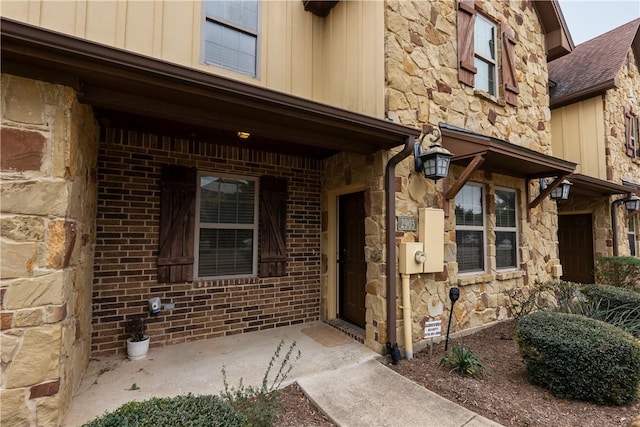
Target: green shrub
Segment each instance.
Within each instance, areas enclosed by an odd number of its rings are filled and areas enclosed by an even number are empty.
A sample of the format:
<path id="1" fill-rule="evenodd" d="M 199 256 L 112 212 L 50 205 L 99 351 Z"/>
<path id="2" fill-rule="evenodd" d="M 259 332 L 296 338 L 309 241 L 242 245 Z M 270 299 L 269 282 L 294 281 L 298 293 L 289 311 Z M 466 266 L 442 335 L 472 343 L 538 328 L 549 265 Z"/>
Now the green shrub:
<path id="1" fill-rule="evenodd" d="M 595 268 L 595 278 L 597 283 L 618 287 L 640 291 L 640 258 L 619 256 L 617 257 L 600 257 L 596 259 Z"/>
<path id="2" fill-rule="evenodd" d="M 640 306 L 640 293 L 608 285 L 586 285 L 580 289 L 580 292 L 592 301 L 601 301 L 601 303 L 610 308 L 621 307 L 628 307 L 629 309 Z"/>
<path id="3" fill-rule="evenodd" d="M 439 365 L 451 368 L 451 370 L 463 376 L 465 376 L 477 378 L 482 376 L 486 373 L 490 373 L 490 370 L 480 362 L 479 358 L 462 344 L 459 346 L 454 342 L 452 342 L 452 347 L 448 354 L 440 360 Z"/>
<path id="4" fill-rule="evenodd" d="M 129 402 L 121 406 L 116 410 L 93 420 L 84 427 L 130 427 L 181 426 L 185 425 L 196 426 L 203 426 L 222 425 L 232 427 L 241 427 L 249 425 L 247 417 L 226 403 L 219 396 L 207 395 L 196 396 L 190 394 L 169 398 L 152 398 L 148 400 L 139 402 L 135 401 Z"/>
<path id="5" fill-rule="evenodd" d="M 557 397 L 592 401 L 602 404 L 612 404 L 623 405 L 635 401 L 640 391 L 640 344 L 629 334 L 618 328 L 604 322 L 578 315 L 546 311 L 539 311 L 524 317 L 518 324 L 515 338 L 520 353 L 523 358 L 529 380 L 533 383 L 544 387 Z"/>
<path id="6" fill-rule="evenodd" d="M 128 402 L 114 411 L 97 418 L 84 426 L 87 427 L 140 427 L 163 426 L 170 427 L 193 426 L 266 427 L 271 425 L 279 405 L 278 389 L 287 377 L 293 367 L 292 355 L 296 345 L 294 341 L 279 361 L 284 342 L 281 341 L 269 363 L 260 387 L 244 386 L 241 379 L 238 388 L 229 387 L 224 366 L 222 370 L 223 376 L 224 390 L 219 396 L 187 394 L 171 398 L 154 398 L 140 402 Z M 273 379 L 268 379 L 276 360 L 280 366 Z M 296 351 L 295 362 L 300 358 L 300 351 Z"/>

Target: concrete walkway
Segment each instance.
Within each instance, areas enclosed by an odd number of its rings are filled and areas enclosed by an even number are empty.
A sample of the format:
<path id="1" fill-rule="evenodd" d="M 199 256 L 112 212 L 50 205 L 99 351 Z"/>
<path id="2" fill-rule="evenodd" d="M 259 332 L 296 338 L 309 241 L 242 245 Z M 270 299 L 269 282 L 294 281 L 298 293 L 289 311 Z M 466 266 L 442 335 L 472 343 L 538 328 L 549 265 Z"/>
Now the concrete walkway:
<path id="1" fill-rule="evenodd" d="M 328 417 L 341 426 L 458 426 L 473 427 L 498 425 L 429 391 L 394 372 L 377 361 L 382 357 L 323 322 L 305 324 L 209 340 L 205 340 L 159 348 L 152 348 L 147 358 L 139 361 L 129 361 L 123 355 L 92 360 L 63 422 L 63 426 L 76 427 L 131 400 L 145 400 L 151 397 L 165 397 L 188 393 L 201 394 L 217 394 L 224 389 L 221 368 L 225 367 L 228 385 L 238 386 L 241 378 L 245 385 L 260 385 L 268 364 L 279 342 L 284 340 L 283 354 L 294 340 L 302 355 L 294 367 L 284 385 L 297 381 L 303 390 L 321 409 Z M 277 361 L 270 377 L 280 365 Z"/>

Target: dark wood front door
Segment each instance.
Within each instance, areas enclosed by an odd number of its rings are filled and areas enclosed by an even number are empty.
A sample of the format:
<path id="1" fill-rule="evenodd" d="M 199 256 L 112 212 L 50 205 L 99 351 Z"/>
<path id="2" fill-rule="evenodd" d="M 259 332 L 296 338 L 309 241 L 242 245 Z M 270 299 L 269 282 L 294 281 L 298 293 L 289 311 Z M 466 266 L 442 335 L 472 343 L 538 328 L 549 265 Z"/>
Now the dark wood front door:
<path id="1" fill-rule="evenodd" d="M 366 264 L 364 252 L 365 241 L 364 224 L 365 213 L 364 208 L 364 193 L 360 192 L 341 196 L 339 200 L 339 252 L 338 256 L 339 268 L 339 316 L 347 321 L 363 328 L 365 327 L 365 302 Z"/>
<path id="2" fill-rule="evenodd" d="M 558 234 L 559 246 L 559 254 L 563 272 L 562 280 L 581 283 L 594 283 L 594 263 L 593 242 L 592 219 L 591 214 L 581 214 L 579 215 L 559 215 L 559 222 Z"/>

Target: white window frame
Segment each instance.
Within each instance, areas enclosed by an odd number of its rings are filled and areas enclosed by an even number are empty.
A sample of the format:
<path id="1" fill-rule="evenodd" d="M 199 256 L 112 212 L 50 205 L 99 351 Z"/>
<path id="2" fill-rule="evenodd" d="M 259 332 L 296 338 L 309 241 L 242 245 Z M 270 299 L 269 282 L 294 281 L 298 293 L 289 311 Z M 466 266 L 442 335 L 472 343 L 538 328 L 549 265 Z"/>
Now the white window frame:
<path id="1" fill-rule="evenodd" d="M 252 176 L 233 175 L 211 171 L 198 171 L 195 212 L 194 265 L 194 277 L 198 280 L 219 280 L 233 278 L 245 278 L 257 276 L 258 253 L 259 213 L 259 178 Z M 199 276 L 200 246 L 200 229 L 253 229 L 253 253 L 252 270 L 250 274 L 244 274 L 213 276 Z M 201 187 L 201 179 L 204 177 L 229 178 L 250 181 L 254 181 L 254 220 L 253 224 L 214 223 L 201 223 L 200 219 Z"/>
<path id="2" fill-rule="evenodd" d="M 630 243 L 630 256 L 637 257 L 639 256 L 638 251 L 638 246 L 636 238 L 637 229 L 636 216 L 631 214 L 628 219 L 628 228 L 627 233 L 628 239 Z M 631 246 L 631 242 L 633 242 L 633 246 Z"/>
<path id="3" fill-rule="evenodd" d="M 496 225 L 494 229 L 494 234 L 499 231 L 508 232 L 515 232 L 515 246 L 516 244 L 515 253 L 514 266 L 502 267 L 497 267 L 497 259 L 498 241 L 495 242 L 496 250 L 496 270 L 503 271 L 514 270 L 518 268 L 519 262 L 519 226 L 520 226 L 519 222 L 518 193 L 516 189 L 504 187 L 494 187 L 494 199 L 497 192 L 498 191 L 513 193 L 515 197 L 514 196 L 515 223 L 515 227 L 501 227 L 497 226 L 497 217 L 496 220 Z"/>
<path id="4" fill-rule="evenodd" d="M 259 78 L 259 73 L 261 57 L 261 21 L 262 9 L 261 0 L 256 0 L 257 6 L 257 28 L 254 32 L 254 30 L 229 21 L 217 16 L 208 14 L 207 11 L 207 3 L 214 1 L 237 1 L 235 0 L 206 0 L 202 2 L 202 17 L 201 44 L 201 63 L 211 66 L 217 67 L 255 78 Z M 206 60 L 206 28 L 209 22 L 221 25 L 229 29 L 234 30 L 243 34 L 254 36 L 256 40 L 256 46 L 254 70 L 253 73 L 248 73 L 220 64 Z"/>
<path id="5" fill-rule="evenodd" d="M 633 149 L 633 158 L 640 158 L 640 138 L 639 131 L 640 123 L 639 125 L 640 116 L 631 115 L 630 124 L 630 135 L 631 145 Z"/>
<path id="6" fill-rule="evenodd" d="M 461 271 L 459 262 L 458 264 L 458 274 L 462 276 L 482 274 L 486 272 L 487 268 L 487 226 L 486 195 L 486 186 L 479 183 L 466 183 L 463 188 L 468 186 L 480 188 L 481 192 L 482 214 L 482 226 L 472 226 L 455 224 L 455 231 L 482 231 L 482 250 L 483 254 L 482 259 L 482 269 L 478 270 Z M 454 208 L 454 222 L 455 220 L 455 206 Z M 456 262 L 458 262 L 457 257 L 456 258 Z M 455 205 L 455 199 L 454 201 L 454 207 Z"/>
<path id="7" fill-rule="evenodd" d="M 499 33 L 497 24 L 488 18 L 477 12 L 476 17 L 476 22 L 474 25 L 474 40 L 477 36 L 478 32 L 478 22 L 484 22 L 490 25 L 493 29 L 493 54 L 494 58 L 490 58 L 482 54 L 474 45 L 474 61 L 478 61 L 486 63 L 493 67 L 493 85 L 491 85 L 489 81 L 484 82 L 489 89 L 488 94 L 494 97 L 498 97 L 498 39 Z M 474 89 L 484 91 L 480 89 L 478 84 L 479 78 L 479 73 L 476 73 L 474 81 Z"/>

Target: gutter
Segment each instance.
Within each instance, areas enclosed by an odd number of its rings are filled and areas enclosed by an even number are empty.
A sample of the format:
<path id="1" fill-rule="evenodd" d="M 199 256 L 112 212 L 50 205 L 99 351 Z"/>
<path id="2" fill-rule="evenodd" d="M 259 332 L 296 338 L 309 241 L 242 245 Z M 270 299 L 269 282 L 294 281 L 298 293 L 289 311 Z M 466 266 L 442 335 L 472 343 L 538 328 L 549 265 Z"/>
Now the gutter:
<path id="1" fill-rule="evenodd" d="M 405 147 L 388 161 L 385 169 L 386 237 L 386 266 L 387 290 L 387 350 L 391 355 L 393 365 L 401 359 L 400 353 L 398 349 L 396 328 L 397 320 L 396 306 L 397 258 L 396 253 L 395 230 L 395 166 L 414 152 L 415 139 L 412 135 L 405 138 Z"/>

